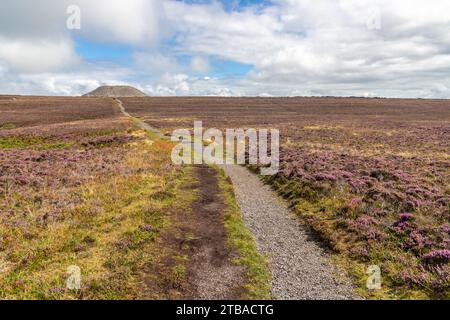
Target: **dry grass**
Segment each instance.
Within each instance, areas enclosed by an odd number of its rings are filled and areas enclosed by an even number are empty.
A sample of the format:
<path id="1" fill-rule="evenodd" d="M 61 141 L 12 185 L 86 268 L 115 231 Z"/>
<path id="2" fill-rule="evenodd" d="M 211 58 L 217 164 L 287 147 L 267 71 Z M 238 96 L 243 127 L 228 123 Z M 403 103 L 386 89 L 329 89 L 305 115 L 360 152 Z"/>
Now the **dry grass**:
<path id="1" fill-rule="evenodd" d="M 125 153 L 116 165 L 116 172 L 94 174 L 81 186 L 65 188 L 38 189 L 23 196 L 13 193 L 4 196 L 2 202 L 7 202 L 16 208 L 13 219 L 4 219 L 0 227 L 3 271 L 1 273 L 0 297 L 8 299 L 124 299 L 139 297 L 138 275 L 141 268 L 154 259 L 152 246 L 160 231 L 169 226 L 165 212 L 176 203 L 176 181 L 182 174 L 181 169 L 170 166 L 168 160 L 168 146 L 166 142 L 149 143 L 147 137 L 129 145 L 116 146 L 114 152 Z M 67 268 L 72 265 L 80 266 L 82 274 L 82 288 L 78 291 L 66 290 Z M 55 210 L 54 203 L 65 203 L 64 209 L 59 212 L 57 216 L 41 219 L 43 212 L 51 212 Z M 50 200 L 45 204 L 37 207 L 33 200 L 39 197 Z M 126 169 L 126 174 L 118 168 L 122 166 Z"/>
<path id="2" fill-rule="evenodd" d="M 177 206 L 178 182 L 185 174 L 184 169 L 170 165 L 171 144 L 161 141 L 154 141 L 144 132 L 135 129 L 129 120 L 122 118 L 109 99 L 50 98 L 20 97 L 15 100 L 0 101 L 0 261 L 0 298 L 7 299 L 131 299 L 140 297 L 142 289 L 140 273 L 143 267 L 156 259 L 155 244 L 161 232 L 171 225 L 166 212 Z M 81 269 L 81 290 L 69 290 L 66 285 L 68 268 L 74 265 Z"/>

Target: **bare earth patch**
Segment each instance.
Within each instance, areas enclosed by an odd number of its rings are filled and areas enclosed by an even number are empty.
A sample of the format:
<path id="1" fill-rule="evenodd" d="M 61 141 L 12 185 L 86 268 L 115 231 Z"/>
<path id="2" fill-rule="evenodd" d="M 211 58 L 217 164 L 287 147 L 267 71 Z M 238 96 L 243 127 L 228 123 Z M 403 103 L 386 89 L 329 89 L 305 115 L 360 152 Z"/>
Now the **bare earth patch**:
<path id="1" fill-rule="evenodd" d="M 162 246 L 166 248 L 165 253 L 159 262 L 153 265 L 149 265 L 146 271 L 146 286 L 153 292 L 158 292 L 158 298 L 185 299 L 205 299 L 209 300 L 236 299 L 242 298 L 244 293 L 243 285 L 245 282 L 244 267 L 237 265 L 232 261 L 238 257 L 228 242 L 228 233 L 224 226 L 224 214 L 226 206 L 222 198 L 218 182 L 217 171 L 209 167 L 200 166 L 193 168 L 196 182 L 185 182 L 185 190 L 196 189 L 198 193 L 194 201 L 190 203 L 190 208 L 179 209 L 170 216 L 174 227 L 163 235 Z"/>

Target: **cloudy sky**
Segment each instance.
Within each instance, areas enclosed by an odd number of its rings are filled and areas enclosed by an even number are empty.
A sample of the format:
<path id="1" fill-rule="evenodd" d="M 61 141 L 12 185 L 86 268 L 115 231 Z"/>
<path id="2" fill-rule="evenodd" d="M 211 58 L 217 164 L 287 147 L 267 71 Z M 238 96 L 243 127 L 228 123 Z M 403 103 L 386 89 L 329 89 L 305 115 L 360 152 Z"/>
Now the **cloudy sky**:
<path id="1" fill-rule="evenodd" d="M 152 95 L 220 95 L 279 96 L 318 95 L 450 98 L 450 0 L 232 0 L 228 1 L 202 0 L 0 0 L 0 93 L 60 95 L 79 95 L 104 84 L 131 84 Z M 67 24 L 75 26 L 70 5 L 77 5 L 81 13 L 81 29 L 68 28 Z"/>

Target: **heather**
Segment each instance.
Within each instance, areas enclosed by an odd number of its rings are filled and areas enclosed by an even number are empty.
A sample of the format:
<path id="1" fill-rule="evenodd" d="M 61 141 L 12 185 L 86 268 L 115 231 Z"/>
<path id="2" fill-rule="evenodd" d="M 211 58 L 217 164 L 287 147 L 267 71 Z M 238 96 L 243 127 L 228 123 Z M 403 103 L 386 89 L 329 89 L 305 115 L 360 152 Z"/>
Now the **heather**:
<path id="1" fill-rule="evenodd" d="M 312 150 L 305 147 L 287 147 L 282 150 L 280 174 L 267 179 L 292 205 L 294 209 L 326 242 L 332 249 L 358 263 L 366 265 L 375 263 L 381 267 L 387 286 L 385 294 L 414 297 L 414 290 L 429 297 L 448 297 L 450 281 L 449 257 L 448 252 L 450 248 L 449 226 L 450 214 L 450 162 L 444 159 L 434 160 L 427 157 L 414 157 L 410 158 L 381 153 L 371 156 L 362 154 L 358 155 L 328 149 Z M 361 271 L 357 272 L 353 269 L 357 276 L 362 277 Z"/>
<path id="2" fill-rule="evenodd" d="M 127 131 L 99 131 L 87 134 L 73 133 L 59 137 L 62 143 L 73 142 L 61 148 L 47 149 L 36 143 L 26 147 L 0 149 L 0 262 L 2 266 L 0 292 L 1 298 L 38 299 L 125 299 L 136 298 L 141 292 L 139 270 L 158 257 L 153 248 L 161 231 L 168 226 L 167 212 L 176 207 L 175 198 L 177 181 L 183 177 L 182 169 L 171 166 L 168 161 L 168 143 L 149 141 L 145 134 L 129 127 Z M 70 265 L 80 266 L 82 274 L 82 286 L 80 290 L 71 290 L 66 287 L 67 269 Z M 57 140 L 56 134 L 42 139 Z"/>
<path id="3" fill-rule="evenodd" d="M 0 299 L 130 299 L 142 295 L 141 275 L 138 271 L 159 257 L 155 248 L 158 237 L 169 225 L 167 212 L 186 204 L 176 193 L 177 184 L 184 176 L 183 170 L 170 165 L 169 143 L 150 140 L 146 134 L 136 129 L 128 119 L 114 116 L 111 101 L 95 99 L 73 110 L 74 99 L 38 98 L 31 100 L 22 98 L 17 101 L 0 105 L 2 121 L 10 121 L 18 125 L 1 125 L 0 135 Z M 81 290 L 70 290 L 66 285 L 68 266 L 75 265 L 81 268 Z"/>
<path id="4" fill-rule="evenodd" d="M 450 290 L 449 263 L 448 259 L 450 220 L 450 102 L 446 100 L 331 98 L 247 98 L 192 97 L 188 98 L 166 98 L 124 99 L 127 109 L 151 124 L 169 131 L 175 128 L 191 128 L 194 120 L 202 120 L 204 127 L 229 128 L 275 128 L 280 130 L 282 141 L 280 174 L 265 180 L 288 200 L 301 222 L 312 229 L 336 255 L 336 261 L 352 275 L 362 295 L 371 298 L 449 298 Z M 371 291 L 366 289 L 367 269 L 372 264 L 380 266 L 383 280 L 382 291 Z"/>

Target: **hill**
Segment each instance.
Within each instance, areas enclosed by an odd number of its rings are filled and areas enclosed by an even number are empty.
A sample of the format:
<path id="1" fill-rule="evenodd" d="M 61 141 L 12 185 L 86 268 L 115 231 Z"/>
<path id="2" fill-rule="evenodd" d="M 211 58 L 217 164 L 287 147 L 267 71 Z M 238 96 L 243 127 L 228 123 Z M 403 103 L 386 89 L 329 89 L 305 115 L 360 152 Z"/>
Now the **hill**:
<path id="1" fill-rule="evenodd" d="M 144 97 L 147 95 L 146 94 L 139 90 L 133 87 L 129 86 L 102 86 L 86 94 L 83 96 L 90 97 Z"/>

